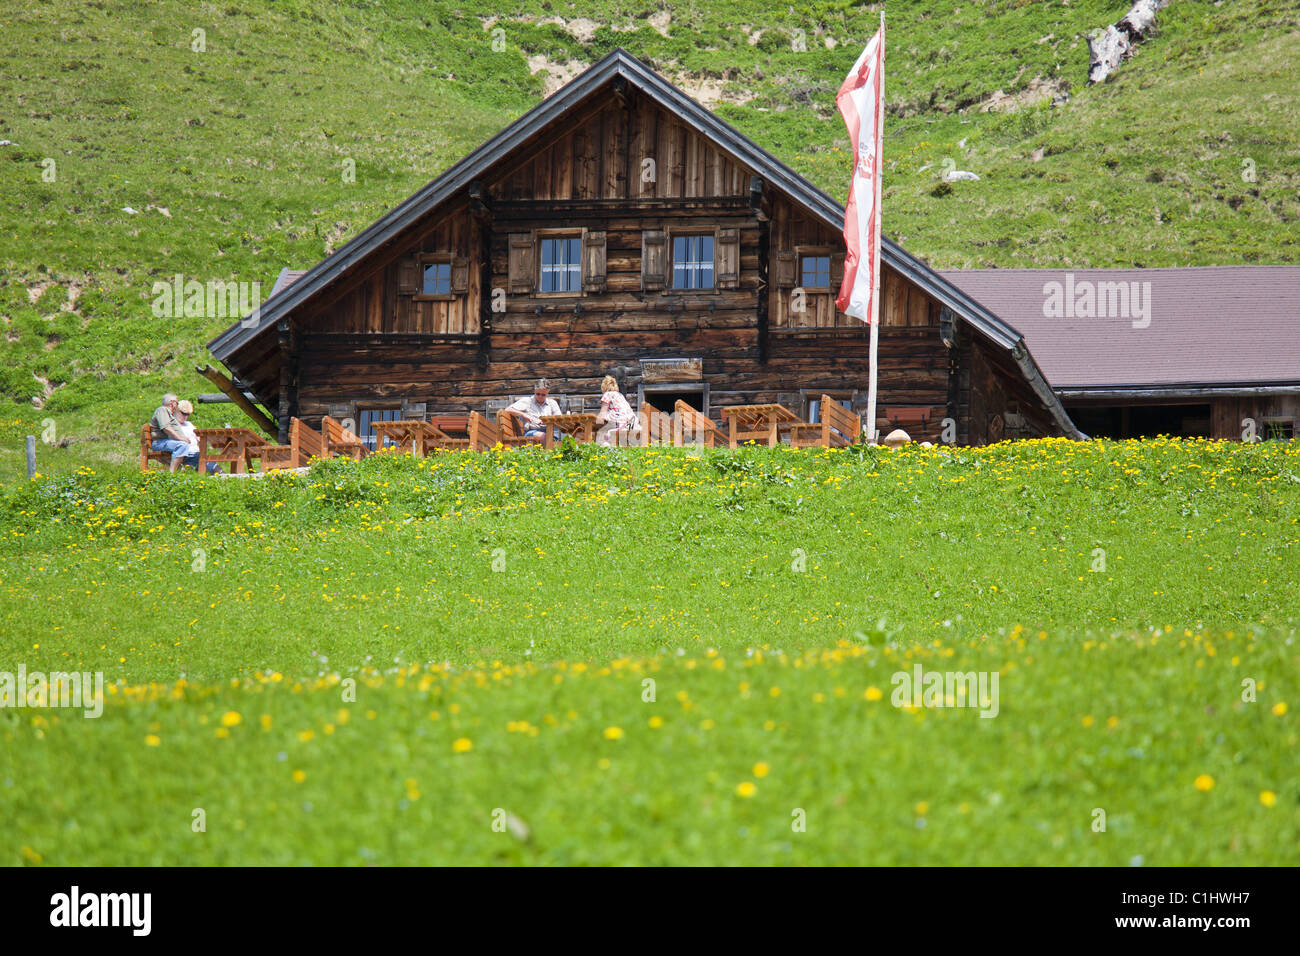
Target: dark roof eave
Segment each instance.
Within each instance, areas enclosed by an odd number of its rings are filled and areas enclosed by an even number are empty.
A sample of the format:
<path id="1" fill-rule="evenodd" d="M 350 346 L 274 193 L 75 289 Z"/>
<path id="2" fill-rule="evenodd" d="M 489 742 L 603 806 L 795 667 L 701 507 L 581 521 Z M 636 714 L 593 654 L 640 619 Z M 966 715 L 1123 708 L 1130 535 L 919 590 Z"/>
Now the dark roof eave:
<path id="1" fill-rule="evenodd" d="M 1242 382 L 1198 382 L 1143 384 L 1102 384 L 1057 386 L 1053 390 L 1063 398 L 1185 397 L 1207 397 L 1218 395 L 1300 395 L 1300 380 L 1288 381 Z"/>

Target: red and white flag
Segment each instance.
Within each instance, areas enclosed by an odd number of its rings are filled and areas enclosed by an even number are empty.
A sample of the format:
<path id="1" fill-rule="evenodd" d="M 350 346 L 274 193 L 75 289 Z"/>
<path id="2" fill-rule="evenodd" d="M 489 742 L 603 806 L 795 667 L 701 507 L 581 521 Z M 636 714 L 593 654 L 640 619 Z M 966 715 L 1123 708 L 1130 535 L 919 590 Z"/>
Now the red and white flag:
<path id="1" fill-rule="evenodd" d="M 880 30 L 870 41 L 848 74 L 836 97 L 836 104 L 847 126 L 855 159 L 854 171 L 843 230 L 846 252 L 843 280 L 836 302 L 840 311 L 870 323 L 877 322 L 880 243 L 881 162 L 883 129 L 884 22 L 883 14 Z"/>

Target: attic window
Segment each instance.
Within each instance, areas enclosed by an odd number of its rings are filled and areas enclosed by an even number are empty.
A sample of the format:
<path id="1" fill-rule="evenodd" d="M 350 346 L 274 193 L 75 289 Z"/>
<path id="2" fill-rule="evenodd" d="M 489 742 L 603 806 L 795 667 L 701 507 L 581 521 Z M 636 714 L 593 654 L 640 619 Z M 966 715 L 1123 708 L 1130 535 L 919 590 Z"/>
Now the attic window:
<path id="1" fill-rule="evenodd" d="M 451 265 L 450 260 L 426 263 L 423 268 L 421 295 L 451 295 Z"/>
<path id="2" fill-rule="evenodd" d="M 830 255 L 803 255 L 800 260 L 801 286 L 805 291 L 828 291 L 830 287 Z"/>
<path id="3" fill-rule="evenodd" d="M 450 301 L 466 293 L 468 288 L 469 263 L 467 259 L 448 253 L 423 253 L 411 258 L 408 275 L 403 282 L 404 287 L 399 291 L 412 294 L 419 300 Z"/>

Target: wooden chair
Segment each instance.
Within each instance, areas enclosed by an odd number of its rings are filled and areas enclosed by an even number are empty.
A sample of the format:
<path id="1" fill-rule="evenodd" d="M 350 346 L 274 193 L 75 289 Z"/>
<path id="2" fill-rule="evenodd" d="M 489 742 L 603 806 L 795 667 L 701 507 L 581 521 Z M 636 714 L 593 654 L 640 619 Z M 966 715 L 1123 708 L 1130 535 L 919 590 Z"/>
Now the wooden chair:
<path id="1" fill-rule="evenodd" d="M 729 439 L 710 419 L 684 401 L 679 399 L 675 404 L 673 439 L 673 444 L 678 447 L 683 447 L 686 443 L 686 436 L 691 436 L 694 440 L 692 444 L 702 441 L 706 447 L 712 448 L 721 443 L 728 443 Z"/>
<path id="2" fill-rule="evenodd" d="M 500 409 L 497 414 L 497 424 L 500 434 L 500 440 L 503 445 L 510 446 L 516 446 L 530 444 L 542 445 L 545 441 L 540 437 L 524 437 L 526 420 L 520 413 L 507 409 Z"/>
<path id="3" fill-rule="evenodd" d="M 290 444 L 283 446 L 267 446 L 259 450 L 262 471 L 303 467 L 307 465 L 312 458 L 326 458 L 330 456 L 324 436 L 297 418 L 292 417 L 289 430 Z"/>
<path id="4" fill-rule="evenodd" d="M 820 423 L 793 423 L 788 426 L 791 447 L 846 447 L 857 441 L 862 431 L 861 418 L 827 395 L 821 395 L 819 409 Z"/>
<path id="5" fill-rule="evenodd" d="M 507 444 L 501 432 L 499 425 L 480 413 L 476 411 L 470 413 L 468 420 L 469 449 L 476 451 L 486 451 L 500 444 Z"/>
<path id="6" fill-rule="evenodd" d="M 321 433 L 324 438 L 329 457 L 343 455 L 358 460 L 365 456 L 367 450 L 363 441 L 352 432 L 344 428 L 339 422 L 328 416 L 324 416 L 322 420 Z"/>
<path id="7" fill-rule="evenodd" d="M 151 427 L 148 423 L 142 426 L 141 435 L 140 456 L 141 472 L 149 472 L 149 462 L 156 461 L 170 469 L 172 457 L 171 452 L 154 450 L 152 446 Z"/>

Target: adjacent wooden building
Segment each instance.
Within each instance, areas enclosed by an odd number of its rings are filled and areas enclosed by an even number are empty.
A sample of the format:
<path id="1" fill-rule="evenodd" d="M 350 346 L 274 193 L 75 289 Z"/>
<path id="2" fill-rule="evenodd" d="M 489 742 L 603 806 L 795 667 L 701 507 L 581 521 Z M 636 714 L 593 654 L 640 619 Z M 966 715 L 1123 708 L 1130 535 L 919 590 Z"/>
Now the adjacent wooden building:
<path id="1" fill-rule="evenodd" d="M 1090 436 L 1132 438 L 1164 435 L 1239 440 L 1300 438 L 1300 266 L 1217 266 L 1205 267 L 1059 270 L 1039 269 L 1000 269 L 945 272 L 944 277 L 1022 331 L 1069 416 Z"/>
<path id="2" fill-rule="evenodd" d="M 213 354 L 286 431 L 291 415 L 316 423 L 323 415 L 354 419 L 484 411 L 548 378 L 554 394 L 592 399 L 604 374 L 615 373 L 626 394 L 667 409 L 680 397 L 715 419 L 726 405 L 778 402 L 810 421 L 823 392 L 860 411 L 866 406 L 867 328 L 834 308 L 843 263 L 842 207 L 629 54 L 618 49 L 307 272 L 284 272 L 257 316 L 234 326 L 209 344 Z M 981 444 L 1015 436 L 1080 434 L 1040 372 L 1019 333 L 897 245 L 884 242 L 877 427 L 902 419 L 913 437 Z"/>

